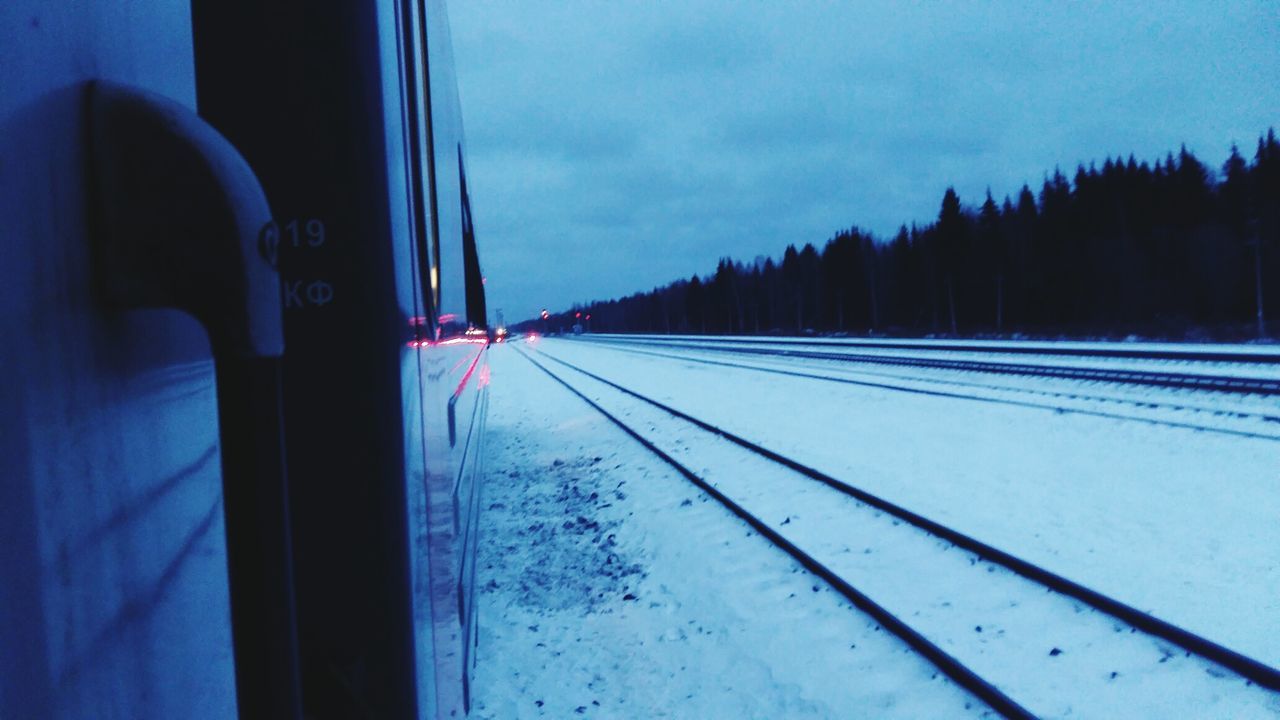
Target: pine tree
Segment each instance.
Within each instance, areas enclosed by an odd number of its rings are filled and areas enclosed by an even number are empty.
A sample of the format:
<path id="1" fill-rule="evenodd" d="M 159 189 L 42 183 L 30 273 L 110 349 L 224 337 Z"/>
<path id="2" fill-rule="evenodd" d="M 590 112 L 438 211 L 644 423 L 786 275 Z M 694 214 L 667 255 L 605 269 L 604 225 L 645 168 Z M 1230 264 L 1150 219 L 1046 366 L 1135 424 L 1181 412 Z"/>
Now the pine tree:
<path id="1" fill-rule="evenodd" d="M 995 306 L 995 325 L 997 333 L 1003 333 L 1004 278 L 1006 267 L 1005 245 L 1000 212 L 988 187 L 985 200 L 980 210 L 978 222 L 978 231 L 983 263 L 994 282 Z"/>
<path id="2" fill-rule="evenodd" d="M 948 187 L 943 198 L 936 228 L 938 246 L 938 260 L 944 281 L 949 313 L 951 335 L 958 335 L 958 326 L 956 302 L 956 279 L 963 269 L 962 263 L 967 258 L 969 239 L 968 220 L 963 211 L 958 195 L 952 187 Z"/>
<path id="3" fill-rule="evenodd" d="M 705 309 L 705 293 L 701 279 L 695 274 L 690 280 L 686 288 L 685 301 L 686 317 L 690 332 L 701 334 L 706 334 Z"/>

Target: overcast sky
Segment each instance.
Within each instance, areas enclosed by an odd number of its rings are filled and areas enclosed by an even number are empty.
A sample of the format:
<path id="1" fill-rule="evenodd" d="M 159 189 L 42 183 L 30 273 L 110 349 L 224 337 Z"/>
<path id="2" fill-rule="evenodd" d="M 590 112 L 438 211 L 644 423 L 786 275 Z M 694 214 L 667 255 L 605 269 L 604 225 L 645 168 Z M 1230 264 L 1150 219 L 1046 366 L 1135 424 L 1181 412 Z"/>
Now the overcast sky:
<path id="1" fill-rule="evenodd" d="M 1029 182 L 1037 190 L 1046 172 L 1121 153 L 1152 161 L 1184 143 L 1210 166 L 1219 167 L 1235 141 L 1251 159 L 1259 133 L 1280 124 L 1280 2 L 920 2 L 847 2 L 452 0 L 450 13 L 468 147 L 469 183 L 490 304 L 512 322 L 584 301 L 617 297 L 713 269 L 719 257 L 777 256 L 787 243 L 822 245 L 836 230 L 853 225 L 890 237 L 900 224 L 935 219 L 944 189 L 953 184 L 966 204 L 979 205 L 988 186 L 999 200 Z"/>

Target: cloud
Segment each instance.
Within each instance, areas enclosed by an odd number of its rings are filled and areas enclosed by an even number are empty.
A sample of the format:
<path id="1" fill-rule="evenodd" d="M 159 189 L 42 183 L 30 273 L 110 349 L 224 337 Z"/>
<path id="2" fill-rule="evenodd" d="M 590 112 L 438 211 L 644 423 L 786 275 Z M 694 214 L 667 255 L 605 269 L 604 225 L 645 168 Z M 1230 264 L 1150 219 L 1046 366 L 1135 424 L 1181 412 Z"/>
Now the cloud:
<path id="1" fill-rule="evenodd" d="M 717 258 L 776 254 L 788 243 L 822 243 L 835 230 L 854 224 L 890 236 L 902 222 L 930 222 L 946 186 L 954 185 L 966 203 L 977 204 L 988 186 L 998 197 L 1041 180 L 1044 173 L 1120 153 L 1153 159 L 1185 142 L 1212 166 L 1222 162 L 1233 140 L 1248 152 L 1259 133 L 1280 122 L 1280 5 L 1271 2 L 1201 3 L 858 2 L 542 2 L 538 0 L 469 0 L 450 7 L 468 144 L 469 176 L 491 302 L 513 320 L 580 301 L 620 296 L 713 268 Z"/>

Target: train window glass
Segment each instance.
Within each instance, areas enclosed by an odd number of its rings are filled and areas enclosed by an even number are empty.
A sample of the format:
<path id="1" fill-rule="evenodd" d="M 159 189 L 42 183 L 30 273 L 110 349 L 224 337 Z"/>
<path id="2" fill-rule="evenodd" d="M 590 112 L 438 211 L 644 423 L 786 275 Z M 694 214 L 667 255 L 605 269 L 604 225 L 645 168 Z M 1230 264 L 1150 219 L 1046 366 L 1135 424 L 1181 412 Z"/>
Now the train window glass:
<path id="1" fill-rule="evenodd" d="M 416 79 L 413 89 L 417 98 L 415 102 L 417 113 L 415 148 L 413 163 L 419 178 L 414 191 L 420 207 L 424 212 L 417 247 L 423 287 L 427 288 L 429 312 L 433 317 L 444 310 L 440 294 L 440 227 L 435 184 L 435 151 L 434 110 L 431 104 L 431 68 L 426 27 L 430 10 L 420 1 L 409 1 L 405 5 L 413 7 L 405 12 L 413 17 L 412 64 Z"/>
<path id="2" fill-rule="evenodd" d="M 426 23 L 427 10 L 421 2 L 408 2 L 406 13 L 413 17 L 412 26 L 411 60 L 414 78 L 414 104 L 415 115 L 412 160 L 416 177 L 414 192 L 420 214 L 416 244 L 421 281 L 427 297 L 428 315 L 434 320 L 441 307 L 439 228 L 434 171 L 434 139 Z"/>
<path id="3" fill-rule="evenodd" d="M 482 328 L 488 326 L 483 276 L 479 264 L 465 172 L 465 167 L 460 144 L 457 148 L 459 172 L 459 182 L 461 202 L 461 213 L 466 290 L 466 307 L 468 323 L 473 327 Z"/>
<path id="4" fill-rule="evenodd" d="M 435 303 L 431 290 L 431 271 L 429 211 L 424 202 L 424 164 L 418 160 L 422 155 L 422 126 L 424 115 L 423 108 L 425 92 L 421 80 L 424 76 L 419 58 L 420 39 L 417 33 L 419 8 L 418 3 L 407 2 L 400 5 L 401 14 L 398 19 L 398 28 L 404 147 L 404 170 L 407 182 L 407 210 L 411 221 L 412 247 L 415 278 L 415 316 L 411 320 L 415 342 L 432 337 L 433 307 Z"/>

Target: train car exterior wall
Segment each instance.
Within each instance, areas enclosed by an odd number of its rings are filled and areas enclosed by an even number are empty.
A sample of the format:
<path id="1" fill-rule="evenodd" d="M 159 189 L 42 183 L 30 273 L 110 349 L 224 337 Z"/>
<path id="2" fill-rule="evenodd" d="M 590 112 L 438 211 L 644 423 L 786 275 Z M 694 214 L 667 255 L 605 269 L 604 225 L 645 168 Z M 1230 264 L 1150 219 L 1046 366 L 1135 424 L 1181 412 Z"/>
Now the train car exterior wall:
<path id="1" fill-rule="evenodd" d="M 473 593 L 488 373 L 483 290 L 465 186 L 465 147 L 444 2 L 429 0 L 318 4 L 294 0 L 242 3 L 196 0 L 189 6 L 150 2 L 71 9 L 18 0 L 0 7 L 0 235 L 7 252 L 1 299 L 5 415 L 0 434 L 0 547 L 0 715 L 18 717 L 457 717 L 467 714 L 476 638 Z M 91 86 L 104 78 L 151 94 L 217 130 L 246 160 L 270 205 L 249 264 L 267 263 L 278 276 L 284 355 L 257 360 L 232 357 L 194 316 L 176 309 L 123 310 L 104 302 L 96 288 L 95 240 Z"/>

